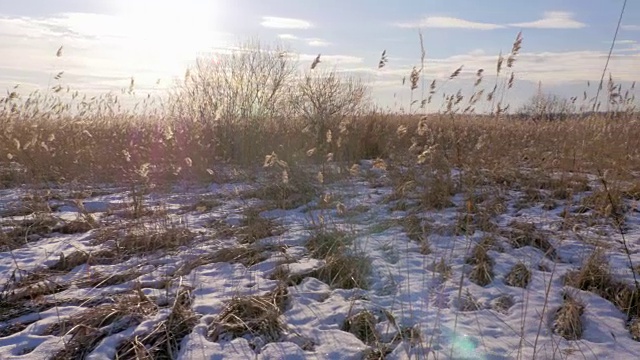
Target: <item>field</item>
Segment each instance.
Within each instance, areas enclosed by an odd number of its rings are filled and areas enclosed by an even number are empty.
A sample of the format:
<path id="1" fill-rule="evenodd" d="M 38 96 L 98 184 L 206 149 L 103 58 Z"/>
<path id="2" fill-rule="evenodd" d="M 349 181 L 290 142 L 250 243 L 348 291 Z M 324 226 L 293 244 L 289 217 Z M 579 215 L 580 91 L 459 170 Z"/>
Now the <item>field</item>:
<path id="1" fill-rule="evenodd" d="M 301 77 L 279 52 L 242 52 L 230 56 L 227 63 L 198 63 L 162 105 L 146 99 L 134 110 L 121 107 L 121 100 L 111 95 L 88 98 L 62 87 L 26 96 L 11 91 L 0 103 L 0 359 L 536 359 L 631 359 L 640 356 L 640 127 L 633 94 L 610 81 L 600 103 L 585 92 L 584 103 L 539 98 L 528 113 L 512 114 L 499 101 L 511 88 L 513 68 L 522 39 L 518 36 L 509 55 L 498 60 L 496 86 L 483 87 L 483 71 L 477 71 L 473 97 L 438 93 L 436 81 L 420 86 L 420 69 L 409 75 L 412 102 L 404 114 L 368 107 L 364 83 L 313 68 Z M 445 98 L 441 112 L 426 115 L 421 109 L 433 96 Z M 235 66 L 248 76 L 229 82 L 221 68 Z M 474 112 L 482 103 L 491 110 L 481 115 Z M 265 87 L 253 91 L 256 79 Z"/>

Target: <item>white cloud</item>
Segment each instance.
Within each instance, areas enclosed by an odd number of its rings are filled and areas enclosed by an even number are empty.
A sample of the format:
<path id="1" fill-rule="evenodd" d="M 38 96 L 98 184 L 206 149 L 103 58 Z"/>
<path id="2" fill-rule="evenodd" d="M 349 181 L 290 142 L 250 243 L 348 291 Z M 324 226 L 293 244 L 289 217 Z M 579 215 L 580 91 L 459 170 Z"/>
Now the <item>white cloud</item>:
<path id="1" fill-rule="evenodd" d="M 314 26 L 308 21 L 300 19 L 278 17 L 264 16 L 261 25 L 268 28 L 289 29 L 308 29 Z"/>
<path id="2" fill-rule="evenodd" d="M 311 39 L 307 39 L 307 43 L 309 46 L 316 47 L 325 47 L 331 45 L 331 43 L 322 39 L 314 38 L 309 38 Z"/>
<path id="3" fill-rule="evenodd" d="M 362 57 L 358 57 L 347 55 L 320 55 L 321 64 L 332 64 L 330 65 L 339 64 L 343 65 L 348 64 L 359 64 L 364 62 L 364 59 Z M 304 63 L 313 61 L 319 54 L 300 54 L 298 57 L 299 61 Z"/>
<path id="4" fill-rule="evenodd" d="M 474 49 L 469 53 L 470 55 L 481 56 L 486 54 L 486 52 L 482 49 Z"/>
<path id="5" fill-rule="evenodd" d="M 640 31 L 640 25 L 622 25 L 621 27 L 623 30 L 634 31 Z"/>
<path id="6" fill-rule="evenodd" d="M 280 34 L 277 36 L 281 39 L 288 40 L 297 40 L 298 38 L 298 37 L 292 34 Z"/>
<path id="7" fill-rule="evenodd" d="M 623 45 L 635 44 L 637 42 L 634 40 L 618 40 L 617 39 L 616 44 Z M 610 42 L 606 42 L 609 44 L 610 44 Z"/>
<path id="8" fill-rule="evenodd" d="M 458 18 L 450 17 L 444 17 L 437 16 L 433 17 L 425 17 L 417 21 L 405 23 L 399 23 L 395 26 L 406 28 L 413 28 L 417 27 L 428 28 L 448 28 L 463 29 L 486 30 L 492 30 L 502 28 L 504 28 L 504 26 L 497 24 L 470 21 Z"/>
<path id="9" fill-rule="evenodd" d="M 535 21 L 510 24 L 510 26 L 516 27 L 527 28 L 550 29 L 576 29 L 586 27 L 586 24 L 574 19 L 573 20 L 574 14 L 570 12 L 556 11 L 548 11 L 550 12 L 545 12 L 543 18 Z"/>

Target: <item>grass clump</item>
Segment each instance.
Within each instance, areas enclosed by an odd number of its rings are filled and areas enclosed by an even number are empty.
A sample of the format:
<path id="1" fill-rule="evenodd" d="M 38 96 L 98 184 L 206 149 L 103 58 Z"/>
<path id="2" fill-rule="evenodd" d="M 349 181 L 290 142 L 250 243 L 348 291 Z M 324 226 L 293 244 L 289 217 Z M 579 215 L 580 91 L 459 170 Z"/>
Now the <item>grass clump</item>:
<path id="1" fill-rule="evenodd" d="M 186 212 L 195 211 L 201 213 L 210 211 L 224 204 L 222 202 L 220 199 L 212 197 L 204 197 L 197 200 L 195 203 L 181 207 L 181 210 Z"/>
<path id="2" fill-rule="evenodd" d="M 261 239 L 282 234 L 283 230 L 279 228 L 277 224 L 272 220 L 261 217 L 258 210 L 253 208 L 251 208 L 245 211 L 245 217 L 242 222 L 243 228 L 238 231 L 239 241 L 244 244 L 252 244 Z"/>
<path id="3" fill-rule="evenodd" d="M 65 343 L 64 348 L 54 354 L 52 358 L 56 360 L 71 359 L 83 359 L 96 347 L 101 340 L 111 334 L 117 333 L 140 323 L 146 316 L 154 314 L 157 310 L 155 304 L 139 292 L 138 296 L 120 296 L 114 302 L 102 304 L 87 309 L 62 321 L 51 325 L 45 329 L 42 335 L 71 336 Z"/>
<path id="4" fill-rule="evenodd" d="M 432 253 L 431 245 L 428 238 L 427 233 L 427 226 L 423 225 L 423 221 L 415 214 L 411 214 L 401 220 L 401 224 L 410 240 L 418 242 L 420 246 L 419 252 L 423 255 L 428 255 Z"/>
<path id="5" fill-rule="evenodd" d="M 424 189 L 420 198 L 420 204 L 424 210 L 443 210 L 455 206 L 451 199 L 452 196 L 455 195 L 455 185 L 450 175 L 439 172 L 435 172 L 431 178 L 430 176 L 424 185 Z"/>
<path id="6" fill-rule="evenodd" d="M 272 291 L 264 295 L 258 296 L 235 297 L 227 303 L 225 308 L 216 318 L 209 327 L 208 336 L 213 342 L 222 341 L 229 341 L 235 338 L 249 336 L 253 338 L 261 338 L 265 343 L 276 342 L 281 339 L 285 326 L 281 321 L 280 317 L 285 308 L 289 294 L 286 285 L 280 284 Z"/>
<path id="7" fill-rule="evenodd" d="M 73 221 L 66 222 L 56 229 L 58 231 L 63 234 L 72 234 L 85 233 L 90 231 L 94 229 L 96 225 L 91 223 L 91 222 L 83 219 L 71 220 Z"/>
<path id="8" fill-rule="evenodd" d="M 567 273 L 564 279 L 565 284 L 579 289 L 592 292 L 611 302 L 622 312 L 626 315 L 630 331 L 632 335 L 636 328 L 631 326 L 635 320 L 640 317 L 640 291 L 637 287 L 615 279 L 611 271 L 609 264 L 604 255 L 604 251 L 599 247 L 585 260 L 579 270 Z"/>
<path id="9" fill-rule="evenodd" d="M 313 258 L 325 260 L 325 264 L 320 268 L 308 275 L 315 277 L 333 287 L 349 289 L 358 287 L 363 288 L 368 288 L 368 277 L 371 271 L 370 259 L 360 252 L 356 252 L 350 247 L 351 243 L 351 238 L 344 232 L 337 230 L 327 230 L 323 229 L 319 231 L 308 240 L 306 246 L 310 254 Z"/>
<path id="10" fill-rule="evenodd" d="M 580 200 L 580 209 L 582 212 L 587 211 L 591 211 L 600 216 L 611 219 L 620 224 L 624 223 L 624 219 L 627 208 L 624 202 L 624 193 L 616 189 L 599 189 L 594 191 L 590 194 Z"/>
<path id="11" fill-rule="evenodd" d="M 581 317 L 584 312 L 584 305 L 568 294 L 564 294 L 564 300 L 562 305 L 555 313 L 553 321 L 553 331 L 557 334 L 568 340 L 577 340 L 582 337 L 583 329 L 583 325 L 581 319 Z"/>
<path id="12" fill-rule="evenodd" d="M 481 309 L 481 305 L 475 297 L 471 293 L 468 289 L 467 289 L 464 295 L 461 296 L 458 300 L 458 309 L 463 312 L 469 312 L 476 311 Z"/>
<path id="13" fill-rule="evenodd" d="M 514 221 L 516 222 L 510 223 L 511 229 L 503 232 L 503 235 L 508 238 L 511 244 L 516 248 L 520 248 L 526 246 L 531 246 L 539 249 L 548 257 L 553 260 L 558 259 L 556 251 L 544 234 L 537 229 L 534 224 Z"/>
<path id="14" fill-rule="evenodd" d="M 127 256 L 142 255 L 162 250 L 169 251 L 177 249 L 178 247 L 186 245 L 197 236 L 186 227 L 169 225 L 156 229 L 149 229 L 143 226 L 130 228 L 126 230 L 124 237 L 120 238 L 117 234 L 106 232 L 104 236 L 99 236 L 98 242 L 103 242 L 111 239 L 115 234 L 116 246 L 116 253 Z"/>
<path id="15" fill-rule="evenodd" d="M 345 232 L 337 230 L 320 230 L 307 240 L 306 246 L 309 251 L 311 256 L 318 259 L 326 259 L 327 257 L 337 255 L 342 252 L 351 244 L 351 240 Z"/>
<path id="16" fill-rule="evenodd" d="M 513 297 L 505 294 L 506 295 L 502 295 L 495 300 L 492 307 L 497 311 L 504 314 L 508 314 L 509 310 L 515 305 L 515 302 Z"/>
<path id="17" fill-rule="evenodd" d="M 527 268 L 525 264 L 519 262 L 511 268 L 511 269 L 507 274 L 504 280 L 505 284 L 515 287 L 526 288 L 530 282 L 531 278 L 531 271 Z"/>
<path id="18" fill-rule="evenodd" d="M 488 252 L 493 245 L 493 238 L 489 237 L 485 237 L 474 249 L 471 254 L 467 259 L 467 263 L 473 265 L 473 267 L 469 275 L 469 279 L 473 282 L 481 286 L 485 286 L 491 283 L 495 275 L 493 270 L 494 262 L 489 255 Z"/>
<path id="19" fill-rule="evenodd" d="M 190 333 L 197 323 L 198 317 L 191 308 L 192 299 L 190 290 L 186 288 L 181 288 L 176 295 L 169 314 L 167 318 L 159 323 L 149 332 L 143 335 L 137 336 L 128 340 L 119 346 L 117 350 L 116 358 L 124 360 L 151 359 L 168 360 L 175 359 L 180 351 L 180 343 L 184 337 Z"/>
<path id="20" fill-rule="evenodd" d="M 9 231 L 4 231 L 0 232 L 0 250 L 4 251 L 9 250 L 13 250 L 21 247 L 30 242 L 38 241 L 43 237 L 51 234 L 59 223 L 58 219 L 48 214 L 39 213 L 31 218 L 22 220 L 15 222 L 9 222 L 12 227 Z"/>
<path id="21" fill-rule="evenodd" d="M 67 272 L 72 270 L 78 266 L 85 264 L 92 265 L 108 265 L 112 264 L 117 260 L 117 256 L 115 252 L 108 249 L 103 249 L 92 253 L 80 250 L 75 251 L 67 255 L 60 253 L 59 260 L 53 265 L 49 266 L 49 270 L 59 272 Z"/>
<path id="22" fill-rule="evenodd" d="M 346 253 L 333 255 L 325 258 L 326 262 L 324 266 L 314 272 L 312 275 L 334 288 L 340 288 L 347 289 L 358 288 L 367 289 L 369 285 L 369 278 L 371 271 L 371 260 L 361 253 L 353 254 Z"/>
<path id="23" fill-rule="evenodd" d="M 81 280 L 76 284 L 80 288 L 102 288 L 122 284 L 136 279 L 142 275 L 141 273 L 134 271 L 129 271 L 120 273 L 112 274 L 104 274 L 96 272 L 91 274 L 86 278 Z"/>
<path id="24" fill-rule="evenodd" d="M 371 312 L 366 310 L 357 314 L 350 316 L 344 320 L 341 330 L 348 332 L 354 335 L 364 343 L 368 345 L 373 345 L 379 342 L 380 336 L 376 328 L 377 320 L 375 315 Z"/>

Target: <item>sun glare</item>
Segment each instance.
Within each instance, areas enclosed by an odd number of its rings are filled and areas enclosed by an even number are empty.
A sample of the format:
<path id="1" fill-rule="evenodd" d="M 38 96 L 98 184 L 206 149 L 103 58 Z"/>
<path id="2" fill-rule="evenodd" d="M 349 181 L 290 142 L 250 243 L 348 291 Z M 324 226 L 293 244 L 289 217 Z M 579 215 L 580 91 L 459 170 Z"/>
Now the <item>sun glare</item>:
<path id="1" fill-rule="evenodd" d="M 220 32 L 216 27 L 216 20 L 220 18 L 220 7 L 218 1 L 207 1 L 189 0 L 183 1 L 173 0 L 138 0 L 124 2 L 119 7 L 117 16 L 120 29 L 120 37 L 125 47 L 147 61 L 151 59 L 152 63 L 147 65 L 164 72 L 174 74 L 184 71 L 185 63 L 194 59 L 199 53 L 208 51 L 214 47 L 221 46 Z"/>

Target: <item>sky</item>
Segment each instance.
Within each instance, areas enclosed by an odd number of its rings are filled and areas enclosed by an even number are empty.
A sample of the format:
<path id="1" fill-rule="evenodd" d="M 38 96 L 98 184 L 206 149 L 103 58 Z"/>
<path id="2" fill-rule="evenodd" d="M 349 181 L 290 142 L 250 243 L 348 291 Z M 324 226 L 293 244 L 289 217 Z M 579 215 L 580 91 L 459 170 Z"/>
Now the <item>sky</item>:
<path id="1" fill-rule="evenodd" d="M 523 34 L 522 48 L 513 68 L 515 84 L 504 100 L 514 107 L 520 106 L 539 90 L 565 97 L 580 96 L 587 90 L 592 96 L 601 77 L 624 0 L 597 1 L 593 0 L 403 0 L 385 1 L 363 0 L 208 0 L 0 0 L 0 89 L 10 89 L 19 84 L 22 92 L 51 87 L 58 72 L 65 71 L 60 82 L 76 90 L 89 93 L 115 91 L 128 87 L 131 77 L 135 79 L 138 96 L 147 92 L 160 93 L 171 87 L 175 80 L 183 77 L 186 69 L 196 58 L 226 51 L 248 39 L 257 39 L 268 45 L 280 44 L 296 52 L 301 68 L 306 68 L 318 54 L 322 54 L 320 66 L 360 77 L 370 85 L 373 99 L 381 106 L 396 109 L 409 105 L 410 89 L 401 82 L 420 61 L 421 49 L 418 31 L 422 31 L 426 60 L 422 75 L 427 84 L 436 79 L 441 93 L 454 93 L 459 89 L 469 96 L 478 69 L 485 69 L 485 85 L 490 89 L 495 82 L 496 61 L 499 53 L 508 54 L 519 31 Z M 640 78 L 640 1 L 628 1 L 608 70 L 615 82 L 627 87 Z M 378 69 L 378 61 L 384 49 L 388 60 L 384 68 Z M 448 75 L 461 66 L 463 70 L 458 78 L 447 82 Z M 55 53 L 62 45 L 62 57 Z"/>

